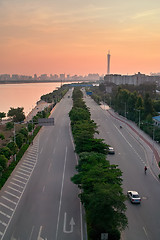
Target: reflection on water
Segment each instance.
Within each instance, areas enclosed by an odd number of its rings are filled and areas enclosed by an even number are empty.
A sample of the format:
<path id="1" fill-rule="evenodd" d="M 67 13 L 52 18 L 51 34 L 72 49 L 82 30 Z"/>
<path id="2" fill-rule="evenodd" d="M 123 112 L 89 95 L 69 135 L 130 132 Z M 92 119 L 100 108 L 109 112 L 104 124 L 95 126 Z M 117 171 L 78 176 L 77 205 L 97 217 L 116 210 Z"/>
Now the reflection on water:
<path id="1" fill-rule="evenodd" d="M 35 83 L 15 84 L 0 84 L 0 112 L 4 112 L 7 114 L 10 108 L 11 107 L 15 108 L 19 107 L 23 107 L 24 109 L 25 115 L 29 115 L 28 114 L 35 106 L 37 102 L 38 101 L 39 101 L 41 96 L 45 94 L 49 93 L 55 90 L 56 90 L 56 88 L 61 86 L 61 82 L 56 82 L 58 83 Z"/>

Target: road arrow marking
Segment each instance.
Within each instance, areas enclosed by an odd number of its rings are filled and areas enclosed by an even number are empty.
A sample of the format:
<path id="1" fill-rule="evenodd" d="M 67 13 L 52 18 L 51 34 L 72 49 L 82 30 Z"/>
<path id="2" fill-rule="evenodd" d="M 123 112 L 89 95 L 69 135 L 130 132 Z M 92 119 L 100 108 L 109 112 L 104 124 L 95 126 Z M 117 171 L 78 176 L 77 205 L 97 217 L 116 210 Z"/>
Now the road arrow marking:
<path id="1" fill-rule="evenodd" d="M 40 228 L 37 240 L 47 240 L 47 238 L 45 238 L 45 239 L 41 237 L 42 227 L 41 225 Z"/>
<path id="2" fill-rule="evenodd" d="M 73 217 L 72 216 L 71 220 L 69 224 L 70 226 L 70 230 L 66 230 L 66 224 L 67 218 L 67 214 L 65 211 L 64 215 L 64 219 L 63 232 L 66 233 L 72 233 L 73 232 L 73 228 L 75 224 Z"/>

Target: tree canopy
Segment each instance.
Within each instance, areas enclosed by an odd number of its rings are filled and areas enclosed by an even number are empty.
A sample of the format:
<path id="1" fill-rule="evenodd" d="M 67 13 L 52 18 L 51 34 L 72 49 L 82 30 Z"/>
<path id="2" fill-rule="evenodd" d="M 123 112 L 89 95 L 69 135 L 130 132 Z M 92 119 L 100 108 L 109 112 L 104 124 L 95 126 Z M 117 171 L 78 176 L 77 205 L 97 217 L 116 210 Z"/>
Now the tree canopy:
<path id="1" fill-rule="evenodd" d="M 8 112 L 7 116 L 12 117 L 14 122 L 21 122 L 25 119 L 24 110 L 23 112 L 24 108 L 17 107 L 19 108 L 10 108 L 10 110 Z"/>
<path id="2" fill-rule="evenodd" d="M 122 187 L 122 173 L 117 165 L 112 165 L 105 159 L 108 152 L 108 146 L 103 139 L 94 138 L 95 133 L 98 133 L 96 124 L 90 118 L 90 114 L 89 109 L 85 106 L 82 99 L 83 95 L 80 89 L 75 88 L 73 92 L 73 107 L 69 114 L 71 121 L 72 132 L 73 134 L 75 146 L 75 150 L 79 155 L 79 161 L 76 167 L 78 173 L 74 175 L 71 179 L 82 191 L 79 195 L 81 201 L 85 207 L 89 238 L 93 240 L 100 239 L 101 233 L 105 232 L 109 232 L 109 239 L 120 240 L 120 231 L 124 229 L 127 225 L 127 219 L 125 214 L 126 208 L 125 203 L 126 197 L 123 193 Z M 126 90 L 122 95 L 124 94 L 123 100 L 127 98 L 129 94 Z"/>

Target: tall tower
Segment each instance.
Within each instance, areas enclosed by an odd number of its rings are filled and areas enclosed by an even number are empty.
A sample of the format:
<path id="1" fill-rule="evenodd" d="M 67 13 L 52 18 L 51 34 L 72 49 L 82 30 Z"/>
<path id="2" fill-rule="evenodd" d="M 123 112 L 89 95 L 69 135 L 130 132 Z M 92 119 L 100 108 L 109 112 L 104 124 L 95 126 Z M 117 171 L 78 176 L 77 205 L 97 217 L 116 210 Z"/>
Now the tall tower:
<path id="1" fill-rule="evenodd" d="M 110 58 L 111 54 L 110 56 L 110 51 L 108 51 L 107 58 L 107 74 L 110 74 Z"/>

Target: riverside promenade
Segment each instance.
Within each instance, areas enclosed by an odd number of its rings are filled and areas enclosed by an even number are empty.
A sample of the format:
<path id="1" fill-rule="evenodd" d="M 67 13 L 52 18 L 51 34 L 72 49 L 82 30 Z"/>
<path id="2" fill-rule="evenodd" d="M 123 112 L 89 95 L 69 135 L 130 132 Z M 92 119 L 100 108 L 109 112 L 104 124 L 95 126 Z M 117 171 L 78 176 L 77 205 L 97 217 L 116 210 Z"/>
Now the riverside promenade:
<path id="1" fill-rule="evenodd" d="M 38 103 L 37 101 L 37 104 L 26 117 L 24 121 L 24 122 L 28 122 L 32 120 L 33 117 L 39 112 L 44 110 L 45 108 L 50 106 L 51 104 L 52 103 L 48 103 L 42 100 L 41 99 Z"/>

